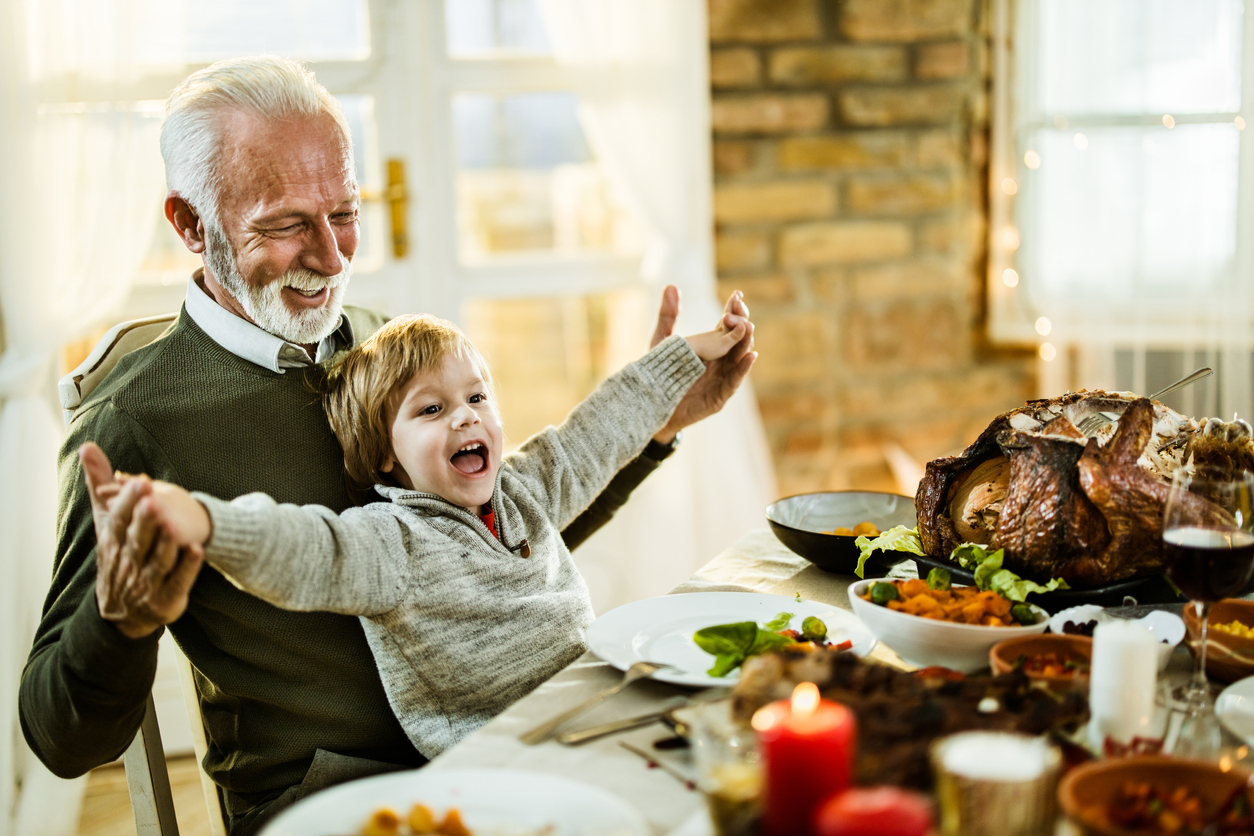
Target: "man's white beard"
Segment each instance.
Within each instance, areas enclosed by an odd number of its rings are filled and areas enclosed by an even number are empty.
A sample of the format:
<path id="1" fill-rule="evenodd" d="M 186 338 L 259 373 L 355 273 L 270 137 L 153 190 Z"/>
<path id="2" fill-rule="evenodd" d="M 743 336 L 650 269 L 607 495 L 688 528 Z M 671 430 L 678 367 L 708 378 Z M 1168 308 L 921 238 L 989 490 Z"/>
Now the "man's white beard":
<path id="1" fill-rule="evenodd" d="M 342 310 L 342 297 L 352 273 L 352 263 L 344 258 L 342 272 L 330 277 L 299 267 L 288 270 L 283 276 L 260 287 L 249 286 L 238 270 L 233 249 L 223 233 L 213 228 L 206 230 L 206 259 L 215 279 L 240 305 L 251 320 L 264 330 L 292 343 L 305 345 L 318 343 L 338 327 Z M 309 292 L 329 288 L 328 300 L 323 306 L 294 312 L 283 302 L 282 293 L 285 286 Z"/>

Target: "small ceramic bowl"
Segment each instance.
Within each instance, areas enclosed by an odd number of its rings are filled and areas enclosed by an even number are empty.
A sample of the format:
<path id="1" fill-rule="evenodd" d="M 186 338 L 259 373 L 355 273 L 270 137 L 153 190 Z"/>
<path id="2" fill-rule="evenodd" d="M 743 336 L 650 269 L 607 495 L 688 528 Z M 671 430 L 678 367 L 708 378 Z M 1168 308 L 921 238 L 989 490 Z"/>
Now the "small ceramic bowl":
<path id="1" fill-rule="evenodd" d="M 940 666 L 966 673 L 972 673 L 987 666 L 991 647 L 1002 640 L 1043 633 L 1048 625 L 1048 614 L 1038 606 L 1030 604 L 1038 619 L 1036 624 L 1028 626 L 987 626 L 940 621 L 895 611 L 862 598 L 872 584 L 886 579 L 878 578 L 860 581 L 850 585 L 848 593 L 853 611 L 877 638 L 896 652 L 906 661 L 919 667 Z"/>
<path id="2" fill-rule="evenodd" d="M 1093 628 L 1098 624 L 1111 619 L 1103 607 L 1092 604 L 1086 604 L 1068 608 L 1060 611 L 1051 616 L 1049 626 L 1051 634 L 1072 635 L 1067 633 L 1064 627 L 1069 622 L 1078 627 L 1084 627 L 1088 630 L 1087 635 L 1091 637 Z"/>
<path id="3" fill-rule="evenodd" d="M 872 522 L 882 532 L 899 525 L 915 528 L 916 518 L 913 498 L 897 494 L 863 491 L 836 491 L 796 495 L 779 500 L 766 508 L 768 524 L 778 539 L 788 548 L 828 572 L 853 575 L 861 552 L 855 545 L 856 536 L 838 535 L 827 533 L 839 527 L 852 528 L 862 522 Z M 878 567 L 866 574 L 879 573 L 895 561 L 910 556 L 906 554 L 876 552 L 867 565 Z"/>
<path id="4" fill-rule="evenodd" d="M 1185 636 L 1185 625 L 1179 616 L 1167 611 L 1157 610 L 1149 613 L 1137 620 L 1151 632 L 1159 642 L 1158 655 L 1158 670 L 1161 672 L 1165 670 L 1175 649 Z M 1095 625 L 1118 619 L 1119 616 L 1112 616 L 1101 607 L 1093 605 L 1082 605 L 1061 611 L 1053 615 L 1050 620 L 1050 634 L 1070 635 L 1065 633 L 1064 626 L 1068 622 L 1078 625 Z"/>
<path id="5" fill-rule="evenodd" d="M 995 644 L 989 651 L 989 665 L 994 674 L 1006 673 L 1014 669 L 1021 656 L 1053 653 L 1062 658 L 1079 658 L 1091 663 L 1092 651 L 1092 639 L 1084 636 L 1060 635 L 1051 633 L 1006 639 Z M 1064 676 L 1050 676 L 1028 673 L 1029 679 L 1056 693 L 1065 693 L 1071 690 L 1087 690 L 1089 678 L 1088 672 Z"/>
<path id="6" fill-rule="evenodd" d="M 1068 772 L 1058 786 L 1058 802 L 1067 818 L 1083 836 L 1129 836 L 1135 832 L 1111 824 L 1104 811 L 1127 783 L 1146 783 L 1164 790 L 1186 787 L 1200 799 L 1205 810 L 1215 810 L 1246 782 L 1246 774 L 1240 770 L 1224 771 L 1208 762 L 1153 755 L 1101 760 L 1082 765 Z"/>
<path id="7" fill-rule="evenodd" d="M 1213 629 L 1214 625 L 1236 621 L 1254 627 L 1254 602 L 1238 599 L 1224 599 L 1211 606 L 1208 621 L 1210 626 L 1207 637 L 1206 671 L 1209 677 L 1228 683 L 1254 675 L 1254 640 Z M 1187 632 L 1187 643 L 1190 650 L 1196 655 L 1199 643 L 1200 621 L 1191 603 L 1184 606 L 1184 622 Z"/>

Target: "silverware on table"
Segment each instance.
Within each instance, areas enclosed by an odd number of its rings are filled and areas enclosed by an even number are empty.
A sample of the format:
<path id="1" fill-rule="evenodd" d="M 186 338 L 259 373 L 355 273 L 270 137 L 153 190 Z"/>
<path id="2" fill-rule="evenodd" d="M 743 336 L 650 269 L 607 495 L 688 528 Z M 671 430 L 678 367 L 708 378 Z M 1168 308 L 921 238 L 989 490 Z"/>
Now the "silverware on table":
<path id="1" fill-rule="evenodd" d="M 543 742 L 553 735 L 561 725 L 604 701 L 637 680 L 650 677 L 653 673 L 670 665 L 644 661 L 640 661 L 631 665 L 620 682 L 596 694 L 584 702 L 525 732 L 519 738 L 524 744 L 533 745 Z"/>
<path id="2" fill-rule="evenodd" d="M 612 721 L 565 733 L 556 736 L 557 742 L 564 745 L 575 746 L 608 735 L 641 727 L 663 720 L 668 712 L 676 706 L 671 705 L 666 708 L 628 718 Z"/>
<path id="3" fill-rule="evenodd" d="M 1102 428 L 1108 424 L 1116 421 L 1121 417 L 1119 413 L 1107 412 L 1097 412 L 1083 419 L 1078 428 L 1087 437 L 1091 437 Z M 1150 396 L 1149 400 L 1155 400 L 1212 374 L 1212 368 L 1200 368 L 1187 376 Z"/>
<path id="4" fill-rule="evenodd" d="M 645 760 L 650 768 L 658 768 L 682 783 L 689 790 L 696 790 L 697 786 L 693 779 L 679 770 L 660 759 L 654 757 L 646 751 L 624 741 L 620 741 L 619 746 Z"/>

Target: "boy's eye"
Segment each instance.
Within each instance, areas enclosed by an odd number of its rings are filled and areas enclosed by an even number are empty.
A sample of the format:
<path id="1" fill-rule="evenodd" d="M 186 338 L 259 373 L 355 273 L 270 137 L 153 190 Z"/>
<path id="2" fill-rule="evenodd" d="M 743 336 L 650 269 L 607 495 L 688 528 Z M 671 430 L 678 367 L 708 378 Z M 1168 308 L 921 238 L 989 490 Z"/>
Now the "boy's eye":
<path id="1" fill-rule="evenodd" d="M 432 404 L 420 410 L 419 414 L 424 415 L 431 415 L 435 414 L 439 412 L 439 405 Z"/>
<path id="2" fill-rule="evenodd" d="M 468 400 L 469 403 L 474 404 L 482 403 L 486 401 L 486 395 L 480 393 L 476 393 L 478 394 L 471 395 Z"/>

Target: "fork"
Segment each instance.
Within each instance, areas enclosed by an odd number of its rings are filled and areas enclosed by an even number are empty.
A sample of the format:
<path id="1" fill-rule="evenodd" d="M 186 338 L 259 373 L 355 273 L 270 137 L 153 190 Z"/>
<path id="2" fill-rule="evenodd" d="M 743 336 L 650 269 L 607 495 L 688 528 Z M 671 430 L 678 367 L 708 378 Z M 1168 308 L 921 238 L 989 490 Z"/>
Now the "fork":
<path id="1" fill-rule="evenodd" d="M 1103 427 L 1119 419 L 1120 413 L 1104 412 L 1097 412 L 1083 419 L 1078 428 L 1086 438 L 1092 436 Z M 1212 368 L 1200 368 L 1187 376 L 1150 396 L 1149 400 L 1155 400 L 1212 374 Z"/>
<path id="2" fill-rule="evenodd" d="M 561 725 L 606 700 L 637 680 L 649 677 L 658 670 L 674 666 L 646 661 L 639 661 L 632 664 L 627 670 L 622 680 L 616 684 L 597 693 L 584 702 L 560 714 L 520 735 L 520 741 L 528 745 L 536 745 L 550 738 Z"/>

